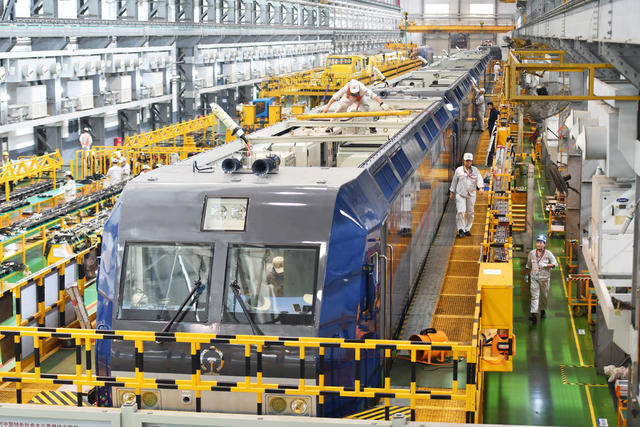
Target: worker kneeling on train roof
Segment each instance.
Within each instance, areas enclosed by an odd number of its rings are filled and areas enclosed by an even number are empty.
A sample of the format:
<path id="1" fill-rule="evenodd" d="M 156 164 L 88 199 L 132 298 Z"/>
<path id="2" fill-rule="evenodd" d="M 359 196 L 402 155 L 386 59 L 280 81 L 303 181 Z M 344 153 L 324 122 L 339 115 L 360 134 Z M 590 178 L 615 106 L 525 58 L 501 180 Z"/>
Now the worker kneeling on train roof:
<path id="1" fill-rule="evenodd" d="M 481 174 L 477 167 L 472 166 L 473 156 L 471 153 L 465 153 L 463 157 L 463 165 L 456 169 L 450 188 L 450 198 L 453 199 L 455 195 L 457 213 L 456 216 L 456 223 L 458 231 L 458 237 L 471 236 L 470 230 L 473 224 L 474 218 L 474 209 L 477 189 L 483 193 L 484 182 Z"/>
<path id="2" fill-rule="evenodd" d="M 531 250 L 528 256 L 526 268 L 530 273 L 530 288 L 531 298 L 529 319 L 534 324 L 537 320 L 537 314 L 539 308 L 541 317 L 545 319 L 549 292 L 551 274 L 550 270 L 558 265 L 554 255 L 546 249 L 547 236 L 539 235 L 536 241 L 536 249 Z"/>
<path id="3" fill-rule="evenodd" d="M 381 108 L 386 111 L 390 109 L 388 105 L 384 104 L 382 100 L 374 93 L 362 83 L 354 79 L 350 81 L 331 97 L 328 103 L 322 109 L 323 113 L 327 113 L 331 105 L 339 100 L 335 112 L 356 111 L 369 111 L 369 100 L 373 99 L 380 104 Z"/>

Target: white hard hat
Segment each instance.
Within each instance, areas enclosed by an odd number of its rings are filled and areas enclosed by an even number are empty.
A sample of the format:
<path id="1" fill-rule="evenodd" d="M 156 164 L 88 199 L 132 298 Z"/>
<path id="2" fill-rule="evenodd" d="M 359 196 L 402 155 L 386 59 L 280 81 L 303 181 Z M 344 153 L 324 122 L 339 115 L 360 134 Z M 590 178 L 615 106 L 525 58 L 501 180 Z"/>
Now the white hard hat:
<path id="1" fill-rule="evenodd" d="M 485 93 L 485 89 L 484 88 L 480 88 L 482 89 L 479 89 L 480 94 L 481 93 Z"/>
<path id="2" fill-rule="evenodd" d="M 73 176 L 71 171 L 65 171 L 64 175 L 67 176 Z"/>
<path id="3" fill-rule="evenodd" d="M 357 80 L 353 79 L 349 82 L 349 89 L 350 93 L 359 93 L 360 89 L 360 84 Z"/>
<path id="4" fill-rule="evenodd" d="M 465 153 L 463 156 L 463 160 L 471 160 L 472 162 L 473 158 L 473 155 L 470 153 Z"/>
<path id="5" fill-rule="evenodd" d="M 89 132 L 89 128 L 85 127 L 83 130 L 83 131 L 88 132 Z"/>
<path id="6" fill-rule="evenodd" d="M 279 274 L 283 273 L 284 271 L 284 258 L 280 256 L 273 257 L 272 264 L 275 272 Z"/>
<path id="7" fill-rule="evenodd" d="M 142 167 L 142 170 L 150 170 L 151 168 L 148 164 L 144 164 Z"/>

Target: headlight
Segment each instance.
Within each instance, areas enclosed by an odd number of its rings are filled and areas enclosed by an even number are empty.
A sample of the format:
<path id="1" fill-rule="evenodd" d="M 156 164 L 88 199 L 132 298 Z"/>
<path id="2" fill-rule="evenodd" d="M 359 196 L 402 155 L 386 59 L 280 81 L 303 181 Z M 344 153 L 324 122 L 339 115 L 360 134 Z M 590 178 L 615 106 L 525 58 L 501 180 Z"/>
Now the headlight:
<path id="1" fill-rule="evenodd" d="M 158 396 L 155 392 L 147 391 L 148 392 L 143 392 L 141 397 L 142 403 L 144 408 L 153 408 L 157 406 L 158 402 Z"/>
<path id="2" fill-rule="evenodd" d="M 303 415 L 307 413 L 308 405 L 306 401 L 300 398 L 292 400 L 290 406 L 291 412 L 299 415 Z"/>
<path id="3" fill-rule="evenodd" d="M 287 407 L 287 403 L 285 399 L 280 397 L 276 397 L 276 398 L 271 399 L 270 404 L 272 411 L 276 413 L 281 413 L 285 411 Z"/>
<path id="4" fill-rule="evenodd" d="M 246 212 L 246 210 L 243 206 L 239 205 L 232 205 L 230 209 L 230 217 L 233 219 L 240 220 L 244 220 Z"/>
<path id="5" fill-rule="evenodd" d="M 222 220 L 226 219 L 227 215 L 227 208 L 224 206 L 216 206 L 211 209 L 211 215 L 215 218 Z"/>
<path id="6" fill-rule="evenodd" d="M 126 391 L 122 392 L 121 397 L 122 404 L 133 404 L 136 400 L 136 396 L 134 392 L 130 391 Z"/>

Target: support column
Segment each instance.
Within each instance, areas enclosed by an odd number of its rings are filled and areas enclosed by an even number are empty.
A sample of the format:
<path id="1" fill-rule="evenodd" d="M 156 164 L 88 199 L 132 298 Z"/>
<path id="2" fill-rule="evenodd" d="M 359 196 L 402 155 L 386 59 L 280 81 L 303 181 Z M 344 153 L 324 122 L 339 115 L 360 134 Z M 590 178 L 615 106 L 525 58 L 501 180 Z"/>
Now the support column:
<path id="1" fill-rule="evenodd" d="M 117 0 L 116 7 L 116 15 L 118 19 L 138 20 L 138 6 L 136 0 Z"/>
<path id="2" fill-rule="evenodd" d="M 136 109 L 137 110 L 118 110 L 118 120 L 119 124 L 120 136 L 124 139 L 126 136 L 135 134 L 140 132 L 140 111 Z"/>
<path id="3" fill-rule="evenodd" d="M 32 0 L 31 5 L 31 17 L 46 17 L 53 18 L 58 17 L 58 0 Z"/>
<path id="4" fill-rule="evenodd" d="M 153 103 L 151 106 L 151 127 L 153 130 L 169 125 L 171 122 L 171 103 Z"/>
<path id="5" fill-rule="evenodd" d="M 193 0 L 175 0 L 175 22 L 194 22 L 194 5 Z"/>
<path id="6" fill-rule="evenodd" d="M 166 21 L 168 16 L 168 9 L 167 0 L 149 0 L 148 9 L 148 21 Z"/>
<path id="7" fill-rule="evenodd" d="M 640 295 L 639 291 L 640 285 L 640 248 L 640 211 L 636 210 L 633 224 L 634 228 L 633 255 L 632 290 L 632 300 L 634 307 L 632 321 L 640 336 L 640 328 L 637 327 L 640 325 Z M 640 426 L 640 404 L 637 398 L 640 385 L 640 370 L 638 360 L 640 356 L 640 339 L 638 339 L 635 354 L 631 354 L 632 363 L 629 375 L 629 379 L 631 383 L 629 389 L 629 399 L 627 415 L 629 427 L 636 427 Z M 640 200 L 640 176 L 636 175 L 635 183 L 636 187 L 635 201 Z"/>
<path id="8" fill-rule="evenodd" d="M 101 18 L 102 10 L 102 0 L 77 0 L 77 18 L 80 19 L 86 18 L 99 19 Z"/>
<path id="9" fill-rule="evenodd" d="M 178 90 L 177 94 L 178 110 L 178 120 L 182 121 L 191 119 L 195 117 L 196 109 L 195 89 L 194 84 L 195 67 L 194 63 L 195 51 L 195 46 L 198 42 L 198 38 L 190 38 L 180 38 L 177 43 L 177 58 L 176 67 L 178 74 Z"/>

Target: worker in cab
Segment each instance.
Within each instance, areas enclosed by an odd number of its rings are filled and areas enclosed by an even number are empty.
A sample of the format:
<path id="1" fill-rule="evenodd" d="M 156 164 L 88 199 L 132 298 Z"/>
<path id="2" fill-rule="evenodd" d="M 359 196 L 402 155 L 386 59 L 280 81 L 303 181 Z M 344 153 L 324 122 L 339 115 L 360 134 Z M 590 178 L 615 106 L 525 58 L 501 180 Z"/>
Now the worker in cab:
<path id="1" fill-rule="evenodd" d="M 284 295 L 284 258 L 281 256 L 275 256 L 272 260 L 272 264 L 267 266 L 267 273 L 266 277 L 268 286 L 270 290 L 270 294 L 274 296 L 279 297 Z"/>
<path id="2" fill-rule="evenodd" d="M 538 310 L 540 310 L 540 317 L 545 319 L 550 285 L 551 269 L 558 266 L 557 262 L 553 254 L 546 249 L 547 239 L 545 235 L 539 235 L 536 240 L 536 248 L 529 252 L 526 265 L 526 269 L 529 274 L 530 280 L 530 294 L 531 298 L 530 305 L 530 314 L 529 319 L 532 323 L 536 323 Z"/>
<path id="3" fill-rule="evenodd" d="M 458 237 L 471 236 L 470 230 L 473 224 L 474 218 L 474 212 L 477 190 L 482 194 L 484 187 L 484 183 L 483 178 L 478 168 L 472 165 L 473 157 L 472 153 L 465 153 L 463 157 L 463 165 L 456 169 L 450 187 L 450 198 L 452 201 L 455 195 L 457 215 L 456 213 L 456 224 L 458 231 Z"/>
<path id="4" fill-rule="evenodd" d="M 120 162 L 114 162 L 108 170 L 106 174 L 106 183 L 105 187 L 109 187 L 118 184 L 122 181 L 123 173 L 123 168 L 120 164 Z"/>
<path id="5" fill-rule="evenodd" d="M 337 113 L 348 111 L 353 112 L 363 111 L 366 112 L 370 110 L 369 105 L 369 101 L 373 99 L 380 104 L 381 109 L 386 111 L 390 110 L 389 106 L 382 101 L 379 97 L 362 83 L 357 80 L 352 79 L 331 97 L 329 101 L 322 109 L 322 113 L 327 113 L 334 102 L 338 102 L 335 111 Z M 370 128 L 371 133 L 376 133 L 376 127 Z M 330 127 L 327 131 L 331 131 Z"/>
<path id="6" fill-rule="evenodd" d="M 71 171 L 65 171 L 65 177 L 66 181 L 62 188 L 64 192 L 64 198 L 65 202 L 69 202 L 76 199 L 76 184 Z"/>

